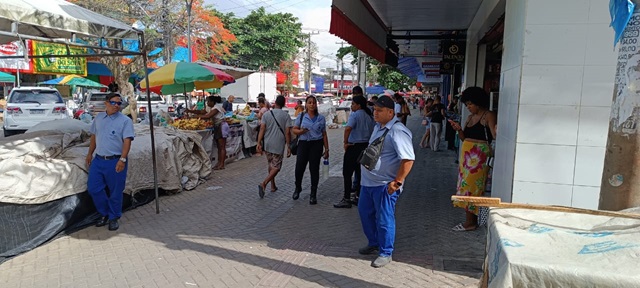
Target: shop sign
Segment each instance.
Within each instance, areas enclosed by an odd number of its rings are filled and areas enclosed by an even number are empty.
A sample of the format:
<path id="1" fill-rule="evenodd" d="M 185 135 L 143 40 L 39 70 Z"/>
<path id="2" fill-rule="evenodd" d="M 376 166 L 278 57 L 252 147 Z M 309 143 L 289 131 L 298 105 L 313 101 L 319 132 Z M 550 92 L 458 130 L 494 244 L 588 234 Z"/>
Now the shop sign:
<path id="1" fill-rule="evenodd" d="M 86 76 L 87 74 L 87 58 L 85 57 L 72 58 L 68 57 L 55 57 L 55 55 L 67 55 L 67 49 L 65 45 L 45 42 L 33 41 L 33 55 L 42 55 L 53 56 L 46 58 L 34 58 L 34 73 L 45 74 L 72 74 Z M 69 49 L 71 55 L 78 54 L 86 54 L 86 49 L 84 48 L 70 46 Z"/>
<path id="2" fill-rule="evenodd" d="M 462 41 L 455 41 L 445 40 L 441 43 L 443 51 L 443 61 L 448 61 L 453 62 L 464 63 L 465 59 L 466 47 L 466 43 Z"/>
<path id="3" fill-rule="evenodd" d="M 439 73 L 442 74 L 454 74 L 454 70 L 455 62 L 445 61 L 441 61 L 440 64 L 440 69 Z"/>
<path id="4" fill-rule="evenodd" d="M 0 59 L 0 71 L 11 72 L 16 72 L 19 68 L 20 72 L 29 73 L 33 72 L 33 66 L 30 64 L 32 63 L 29 59 L 21 58 L 6 58 L 4 59 Z M 25 55 L 25 53 L 29 53 L 29 50 L 25 51 L 25 47 L 19 41 L 15 41 L 7 44 L 0 45 L 0 57 L 21 56 Z M 26 40 L 27 46 L 29 45 L 31 40 Z"/>
<path id="5" fill-rule="evenodd" d="M 439 63 L 437 62 L 422 62 L 422 69 L 427 70 L 436 70 L 436 72 L 439 68 Z"/>
<path id="6" fill-rule="evenodd" d="M 435 77 L 439 77 L 441 75 L 439 71 L 438 70 L 434 71 L 426 70 L 424 72 L 426 77 L 435 76 Z"/>

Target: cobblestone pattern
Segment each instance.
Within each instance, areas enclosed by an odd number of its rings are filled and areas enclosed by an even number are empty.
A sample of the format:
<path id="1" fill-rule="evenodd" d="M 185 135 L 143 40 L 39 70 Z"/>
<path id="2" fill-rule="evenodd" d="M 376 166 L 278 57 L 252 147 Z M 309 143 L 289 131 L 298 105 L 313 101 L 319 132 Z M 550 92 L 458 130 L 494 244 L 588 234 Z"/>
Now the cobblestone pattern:
<path id="1" fill-rule="evenodd" d="M 303 182 L 303 191 L 299 200 L 292 200 L 295 158 L 285 159 L 282 172 L 277 177 L 278 191 L 259 199 L 256 186 L 267 174 L 266 157 L 255 157 L 229 164 L 226 170 L 215 172 L 210 180 L 192 191 L 161 198 L 161 214 L 155 214 L 155 205 L 151 204 L 124 213 L 119 232 L 111 232 L 104 228 L 91 227 L 55 240 L 0 265 L 1 287 L 477 287 L 484 251 L 485 229 L 469 232 L 453 232 L 449 229 L 463 219 L 464 211 L 451 207 L 449 198 L 455 189 L 456 166 L 453 152 L 434 152 L 417 146 L 423 130 L 419 120 L 412 117 L 408 123 L 413 132 L 417 158 L 412 172 L 405 183 L 405 191 L 398 200 L 396 247 L 392 263 L 379 270 L 369 266 L 374 257 L 359 255 L 356 250 L 367 243 L 361 229 L 357 209 L 336 209 L 331 206 L 342 198 L 342 177 L 331 177 L 320 184 L 318 195 L 319 205 L 308 205 L 309 189 L 308 172 Z M 342 129 L 330 130 L 332 175 L 340 175 L 342 155 Z"/>

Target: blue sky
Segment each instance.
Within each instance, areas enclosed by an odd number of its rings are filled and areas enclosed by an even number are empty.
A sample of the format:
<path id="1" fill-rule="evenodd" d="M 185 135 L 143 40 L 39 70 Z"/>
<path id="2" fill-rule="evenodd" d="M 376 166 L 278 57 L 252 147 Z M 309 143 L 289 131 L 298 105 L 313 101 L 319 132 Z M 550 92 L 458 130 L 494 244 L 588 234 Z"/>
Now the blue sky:
<path id="1" fill-rule="evenodd" d="M 320 34 L 312 36 L 312 40 L 318 45 L 320 51 L 319 55 L 335 55 L 340 45 L 335 43 L 342 40 L 329 33 L 328 33 L 330 23 L 331 7 L 331 0 L 204 0 L 205 4 L 210 4 L 220 11 L 225 13 L 232 12 L 241 17 L 247 15 L 250 11 L 258 8 L 264 6 L 267 11 L 272 13 L 285 12 L 291 13 L 298 18 L 305 28 L 323 29 L 328 31 L 326 32 L 320 32 Z M 336 61 L 325 57 L 320 62 L 321 67 L 335 67 Z"/>

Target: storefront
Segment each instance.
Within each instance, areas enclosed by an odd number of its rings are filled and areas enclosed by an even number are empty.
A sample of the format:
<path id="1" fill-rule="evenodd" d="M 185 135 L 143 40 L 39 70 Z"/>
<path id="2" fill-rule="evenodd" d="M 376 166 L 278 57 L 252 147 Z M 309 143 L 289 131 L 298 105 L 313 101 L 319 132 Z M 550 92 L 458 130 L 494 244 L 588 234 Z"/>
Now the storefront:
<path id="1" fill-rule="evenodd" d="M 331 32 L 380 61 L 392 65 L 400 58 L 413 57 L 428 62 L 438 61 L 448 49 L 437 44 L 447 40 L 464 42 L 466 46 L 463 63 L 449 68 L 455 71 L 443 74 L 440 95 L 455 94 L 465 87 L 480 86 L 493 95 L 494 108 L 499 110 L 492 196 L 508 202 L 549 204 L 598 209 L 616 62 L 616 53 L 612 46 L 614 31 L 608 26 L 611 21 L 606 0 L 588 1 L 579 5 L 569 1 L 505 0 L 438 1 L 434 0 L 400 0 L 391 5 L 385 0 L 354 1 L 333 0 Z"/>

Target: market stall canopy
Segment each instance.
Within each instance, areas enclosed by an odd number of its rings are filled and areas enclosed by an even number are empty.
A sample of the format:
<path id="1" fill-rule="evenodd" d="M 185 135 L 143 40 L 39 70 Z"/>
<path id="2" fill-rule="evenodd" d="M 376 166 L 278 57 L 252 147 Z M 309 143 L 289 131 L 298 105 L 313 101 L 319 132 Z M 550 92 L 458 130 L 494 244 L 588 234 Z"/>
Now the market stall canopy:
<path id="1" fill-rule="evenodd" d="M 387 89 L 383 86 L 379 85 L 375 85 L 375 86 L 366 87 L 365 90 L 366 90 L 366 94 L 383 94 L 385 89 Z"/>
<path id="2" fill-rule="evenodd" d="M 137 39 L 139 31 L 128 25 L 63 0 L 0 0 L 0 28 L 5 34 L 0 36 L 0 43 L 7 43 L 18 38 L 15 32 L 19 34 L 53 39 L 58 38 L 71 39 L 73 35 L 94 37 L 98 38 Z M 12 31 L 12 23 L 17 23 L 17 31 Z M 9 36 L 7 32 L 12 32 L 13 36 Z"/>
<path id="3" fill-rule="evenodd" d="M 197 61 L 196 63 L 207 67 L 211 67 L 222 71 L 232 76 L 233 78 L 238 79 L 249 75 L 255 72 L 257 72 L 252 70 L 234 67 L 220 64 L 213 63 L 202 61 Z"/>
<path id="4" fill-rule="evenodd" d="M 11 83 L 15 82 L 16 77 L 10 74 L 2 72 L 0 72 L 0 83 L 4 83 L 13 82 Z"/>
<path id="5" fill-rule="evenodd" d="M 105 88 L 108 87 L 102 84 L 82 77 L 77 75 L 68 75 L 65 76 L 38 83 L 40 85 L 63 85 L 76 86 L 94 88 Z"/>

